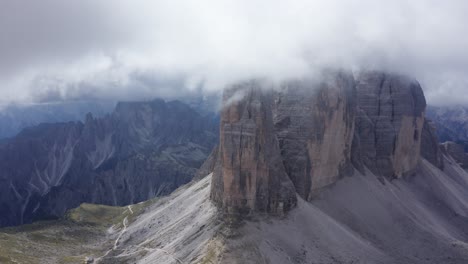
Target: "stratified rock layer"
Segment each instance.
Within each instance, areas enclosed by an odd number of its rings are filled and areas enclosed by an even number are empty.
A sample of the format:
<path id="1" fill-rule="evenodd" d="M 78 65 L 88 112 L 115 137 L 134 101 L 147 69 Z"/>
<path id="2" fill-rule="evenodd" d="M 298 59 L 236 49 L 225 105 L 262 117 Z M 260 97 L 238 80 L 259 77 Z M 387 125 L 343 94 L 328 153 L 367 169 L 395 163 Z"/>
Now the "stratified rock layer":
<path id="1" fill-rule="evenodd" d="M 425 142 L 424 154 L 438 167 L 443 166 L 434 133 L 428 126 L 424 127 L 426 102 L 421 88 L 417 81 L 403 76 L 372 72 L 362 73 L 357 80 L 349 73 L 337 71 L 327 71 L 319 81 L 306 79 L 288 81 L 275 88 L 262 86 L 260 82 L 248 82 L 224 91 L 224 107 L 221 117 L 221 133 L 218 160 L 214 167 L 212 198 L 228 211 L 247 213 L 258 211 L 274 212 L 285 211 L 295 204 L 291 190 L 288 177 L 294 185 L 294 190 L 303 198 L 310 201 L 324 188 L 336 182 L 340 177 L 353 174 L 354 168 L 364 173 L 366 167 L 379 177 L 391 179 L 414 173 L 418 166 L 421 154 L 421 141 Z"/>
<path id="2" fill-rule="evenodd" d="M 420 158 L 421 135 L 424 123 L 424 115 L 426 104 L 423 92 L 418 82 L 405 76 L 392 75 L 376 72 L 362 73 L 357 82 L 357 97 L 358 111 L 356 123 L 356 131 L 359 137 L 359 147 L 363 163 L 375 174 L 389 178 L 398 178 L 404 175 L 413 173 L 416 168 Z"/>
<path id="3" fill-rule="evenodd" d="M 211 196 L 214 201 L 221 205 L 227 213 L 244 215 L 253 212 L 266 212 L 276 214 L 281 214 L 293 207 L 296 203 L 296 197 L 294 187 L 287 175 L 284 168 L 276 136 L 274 130 L 271 107 L 273 100 L 273 92 L 262 90 L 257 82 L 244 83 L 225 91 L 223 100 L 224 106 L 221 115 L 219 159 L 214 172 Z"/>
<path id="4" fill-rule="evenodd" d="M 351 148 L 354 129 L 355 103 L 355 92 L 354 78 L 348 74 L 339 72 L 337 73 L 326 73 L 323 80 L 319 82 L 305 81 L 293 81 L 285 83 L 276 94 L 274 109 L 275 132 L 280 144 L 281 154 L 287 173 L 294 183 L 297 193 L 309 201 L 317 191 L 335 182 L 339 176 L 349 172 Z"/>

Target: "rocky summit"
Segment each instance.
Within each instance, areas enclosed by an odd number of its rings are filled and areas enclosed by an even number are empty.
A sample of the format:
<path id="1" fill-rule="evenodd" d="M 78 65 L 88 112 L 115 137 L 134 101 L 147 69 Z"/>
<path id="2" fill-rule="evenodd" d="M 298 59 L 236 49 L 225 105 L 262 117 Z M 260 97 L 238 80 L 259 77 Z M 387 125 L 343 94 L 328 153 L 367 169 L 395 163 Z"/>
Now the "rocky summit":
<path id="1" fill-rule="evenodd" d="M 352 74 L 341 71 L 326 71 L 319 81 L 311 79 L 286 81 L 277 87 L 269 87 L 259 81 L 241 83 L 225 91 L 221 118 L 219 154 L 213 175 L 212 198 L 229 212 L 248 213 L 256 211 L 277 213 L 288 211 L 295 203 L 295 192 L 308 202 L 323 189 L 345 176 L 353 174 L 354 168 L 360 169 L 367 168 L 376 175 L 390 180 L 415 173 L 420 159 L 422 137 L 425 121 L 426 101 L 421 87 L 417 81 L 408 77 L 377 72 L 363 72 L 355 79 Z M 429 140 L 435 140 L 429 134 Z"/>
<path id="2" fill-rule="evenodd" d="M 230 213 L 248 214 L 252 211 L 258 211 L 281 214 L 294 206 L 296 201 L 293 183 L 288 177 L 282 161 L 277 137 L 275 136 L 272 112 L 273 93 L 258 88 L 257 82 L 253 81 L 239 85 L 227 91 L 224 95 L 225 106 L 221 112 L 220 141 L 219 152 L 213 180 L 211 197 L 214 201 L 221 205 Z"/>
<path id="3" fill-rule="evenodd" d="M 23 130 L 20 134 L 0 144 L 0 226 L 28 223 L 35 220 L 62 216 L 67 210 L 86 202 L 113 205 L 124 205 L 150 199 L 156 196 L 168 194 L 181 185 L 189 182 L 211 151 L 218 138 L 218 123 L 216 115 L 200 114 L 194 109 L 179 101 L 166 102 L 161 99 L 147 102 L 120 102 L 111 114 L 101 118 L 95 118 L 89 114 L 84 123 L 78 122 L 43 124 Z"/>

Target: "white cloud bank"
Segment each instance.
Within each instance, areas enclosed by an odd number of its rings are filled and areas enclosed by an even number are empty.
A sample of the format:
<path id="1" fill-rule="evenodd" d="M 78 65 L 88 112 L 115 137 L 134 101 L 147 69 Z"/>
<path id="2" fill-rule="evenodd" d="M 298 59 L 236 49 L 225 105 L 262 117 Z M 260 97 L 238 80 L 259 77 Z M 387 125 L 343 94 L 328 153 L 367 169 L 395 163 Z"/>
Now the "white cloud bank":
<path id="1" fill-rule="evenodd" d="M 416 76 L 424 86 L 429 102 L 435 104 L 468 103 L 468 0 L 401 0 L 387 1 L 365 0 L 295 0 L 287 1 L 265 0 L 88 0 L 73 1 L 53 0 L 30 1 L 22 0 L 6 0 L 0 2 L 0 103 L 87 98 L 138 99 L 161 95 L 177 95 L 190 89 L 218 90 L 236 80 L 261 76 L 279 79 L 309 74 L 323 67 L 334 67 L 376 69 L 395 71 Z"/>

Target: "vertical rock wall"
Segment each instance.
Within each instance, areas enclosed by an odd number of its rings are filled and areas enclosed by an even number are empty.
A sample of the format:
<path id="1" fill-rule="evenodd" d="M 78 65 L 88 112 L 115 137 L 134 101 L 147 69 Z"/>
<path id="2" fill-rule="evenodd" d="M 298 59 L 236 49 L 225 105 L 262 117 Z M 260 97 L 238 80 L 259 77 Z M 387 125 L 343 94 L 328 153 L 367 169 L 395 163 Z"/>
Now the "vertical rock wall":
<path id="1" fill-rule="evenodd" d="M 294 183 L 297 193 L 309 201 L 317 191 L 333 183 L 350 168 L 350 162 L 351 146 L 354 129 L 355 101 L 355 93 L 354 78 L 348 74 L 339 72 L 326 74 L 322 82 L 295 81 L 286 83 L 276 95 L 275 106 L 273 110 L 276 132 L 280 145 L 282 157 L 288 174 Z"/>
<path id="2" fill-rule="evenodd" d="M 218 164 L 214 170 L 211 198 L 223 207 L 227 213 L 246 215 L 254 211 L 281 214 L 295 205 L 296 201 L 294 186 L 285 171 L 280 154 L 278 142 L 274 133 L 271 106 L 273 97 L 272 92 L 262 90 L 257 82 L 248 82 L 231 88 L 224 93 L 224 107 L 221 114 L 220 143 L 218 158 Z"/>
<path id="3" fill-rule="evenodd" d="M 275 213 L 285 212 L 295 204 L 295 191 L 306 200 L 310 200 L 322 189 L 334 183 L 343 175 L 351 175 L 355 167 L 364 172 L 366 167 L 378 176 L 390 179 L 402 177 L 415 171 L 420 160 L 422 141 L 431 143 L 434 139 L 427 126 L 422 135 L 425 119 L 424 115 L 426 104 L 423 92 L 417 81 L 400 75 L 392 75 L 376 72 L 366 72 L 360 75 L 356 82 L 352 74 L 338 71 L 325 73 L 320 81 L 304 80 L 292 80 L 284 83 L 278 88 L 262 89 L 261 84 L 254 81 L 241 84 L 226 90 L 224 94 L 224 107 L 221 114 L 220 143 L 212 184 L 211 198 L 228 212 L 246 214 L 257 211 Z M 436 153 L 434 162 L 438 162 Z"/>
<path id="4" fill-rule="evenodd" d="M 356 123 L 356 128 L 360 141 L 360 149 L 363 163 L 375 174 L 389 178 L 398 178 L 415 170 L 420 157 L 421 135 L 424 123 L 424 114 L 426 103 L 422 89 L 417 81 L 403 76 L 386 74 L 377 72 L 367 72 L 360 75 L 357 84 L 357 93 L 358 113 Z"/>

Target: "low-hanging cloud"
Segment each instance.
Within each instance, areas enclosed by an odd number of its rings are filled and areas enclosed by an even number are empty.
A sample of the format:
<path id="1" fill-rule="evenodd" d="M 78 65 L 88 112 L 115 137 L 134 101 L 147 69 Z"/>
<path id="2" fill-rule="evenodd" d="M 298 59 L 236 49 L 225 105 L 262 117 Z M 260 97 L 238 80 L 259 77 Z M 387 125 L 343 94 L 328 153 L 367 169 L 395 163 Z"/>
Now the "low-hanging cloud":
<path id="1" fill-rule="evenodd" d="M 419 79 L 424 86 L 429 102 L 435 104 L 467 103 L 468 71 L 468 0 L 404 0 L 386 1 L 364 0 L 297 0 L 287 1 L 265 0 L 180 0 L 176 1 L 140 0 L 85 0 L 75 1 L 45 0 L 39 1 L 7 0 L 0 2 L 0 103 L 45 101 L 59 99 L 96 98 L 125 99 L 139 99 L 157 96 L 176 96 L 193 90 L 217 91 L 238 80 L 256 77 L 266 77 L 277 80 L 311 74 L 325 67 L 389 70 L 412 75 Z"/>

